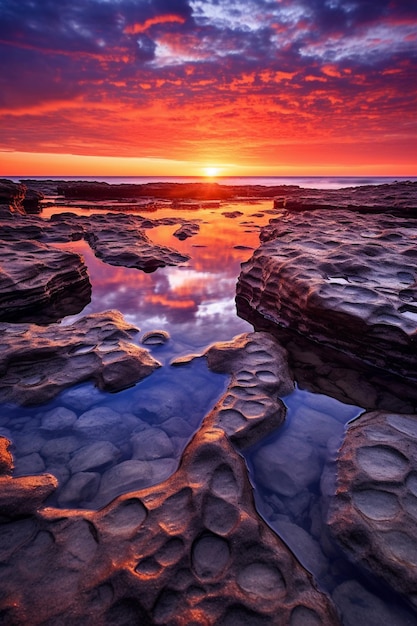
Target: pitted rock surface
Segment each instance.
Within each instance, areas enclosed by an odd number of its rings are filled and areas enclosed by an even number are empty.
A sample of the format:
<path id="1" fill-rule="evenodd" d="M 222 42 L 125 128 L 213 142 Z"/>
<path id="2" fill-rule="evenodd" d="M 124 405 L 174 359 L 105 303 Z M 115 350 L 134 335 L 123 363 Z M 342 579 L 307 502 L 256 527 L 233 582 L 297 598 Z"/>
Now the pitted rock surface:
<path id="1" fill-rule="evenodd" d="M 139 330 L 126 323 L 122 315 L 115 310 L 83 317 L 70 325 L 52 324 L 46 327 L 30 324 L 0 324 L 1 347 L 0 358 L 0 401 L 26 405 L 42 403 L 54 397 L 65 388 L 84 381 L 91 380 L 101 389 L 114 391 L 126 388 L 152 373 L 160 364 L 152 358 L 148 351 L 133 344 L 131 339 Z"/>
<path id="2" fill-rule="evenodd" d="M 180 469 L 166 482 L 156 487 L 124 495 L 99 512 L 65 511 L 43 507 L 34 515 L 15 517 L 13 510 L 1 526 L 0 555 L 4 566 L 0 571 L 2 592 L 0 607 L 5 624 L 84 623 L 86 619 L 95 624 L 173 624 L 273 624 L 279 626 L 298 625 L 310 623 L 332 626 L 340 623 L 328 598 L 316 589 L 312 580 L 286 547 L 265 525 L 255 512 L 244 463 L 220 429 L 208 427 L 199 432 L 185 452 Z"/>
<path id="3" fill-rule="evenodd" d="M 377 187 L 370 185 L 337 189 L 313 189 L 295 188 L 283 189 L 274 200 L 274 208 L 279 209 L 285 208 L 290 211 L 300 211 L 320 209 L 347 209 L 367 213 L 391 212 L 402 216 L 409 214 L 416 215 L 417 211 L 417 182 L 405 181 L 378 185 Z"/>
<path id="4" fill-rule="evenodd" d="M 97 256 L 112 265 L 121 265 L 125 267 L 133 267 L 148 272 L 152 272 L 159 268 L 168 265 L 176 265 L 188 260 L 190 256 L 181 254 L 174 249 L 163 246 L 157 246 L 151 242 L 144 232 L 136 227 L 129 227 L 125 224 L 121 235 L 119 228 L 115 229 L 114 220 L 108 220 L 104 226 L 100 226 L 98 218 L 95 218 L 94 228 L 88 231 L 86 238 Z"/>
<path id="5" fill-rule="evenodd" d="M 387 581 L 394 588 L 405 595 L 413 605 L 417 605 L 417 416 L 393 413 L 373 412 L 364 415 L 350 424 L 337 459 L 337 491 L 332 500 L 329 521 L 332 532 L 352 558 Z"/>
<path id="6" fill-rule="evenodd" d="M 238 448 L 245 448 L 283 424 L 285 417 L 285 406 L 280 398 L 292 392 L 294 388 L 294 382 L 288 367 L 286 350 L 268 333 L 259 332 L 240 335 L 231 341 L 215 344 L 206 353 L 209 368 L 213 371 L 232 375 L 228 388 L 207 419 L 212 426 L 222 428 Z"/>
<path id="7" fill-rule="evenodd" d="M 0 321 L 15 321 L 45 323 L 57 321 L 66 315 L 79 313 L 89 302 L 91 297 L 91 286 L 83 259 L 78 255 L 71 252 L 58 250 L 47 245 L 27 240 L 14 240 L 12 244 L 7 241 L 0 241 Z M 3 231 L 0 237 L 7 234 Z"/>
<path id="8" fill-rule="evenodd" d="M 340 623 L 329 599 L 317 590 L 311 577 L 255 511 L 245 463 L 228 440 L 233 437 L 232 423 L 227 424 L 228 437 L 221 428 L 223 405 L 221 401 L 205 419 L 201 428 L 186 449 L 179 469 L 164 483 L 119 497 L 100 511 L 70 511 L 38 506 L 38 512 L 23 519 L 12 509 L 3 512 L 0 552 L 5 567 L 0 570 L 0 581 L 3 593 L 0 603 L 3 618 L 11 623 L 81 623 L 87 619 L 96 624 L 197 624 L 271 624 L 282 626 L 314 623 L 332 626 Z M 293 385 L 285 363 L 285 352 L 263 333 L 254 333 L 208 349 L 207 358 L 213 370 L 232 372 L 232 383 L 224 396 L 225 401 L 232 395 L 243 405 L 239 389 L 249 384 L 251 392 L 247 398 L 249 422 L 253 417 L 253 402 L 259 402 L 268 387 L 272 391 L 277 385 L 281 393 L 289 392 Z M 129 463 L 142 464 L 155 450 L 155 440 L 150 446 L 140 433 L 135 443 L 137 460 Z M 84 449 L 76 459 L 93 475 L 88 461 L 95 456 Z M 90 418 L 93 408 L 82 416 L 82 427 L 96 424 Z M 101 460 L 114 452 L 108 447 L 99 451 Z M 159 451 L 170 443 L 166 437 L 157 442 Z M 126 468 L 136 480 L 138 468 Z M 6 452 L 5 471 L 10 471 L 10 460 Z M 236 435 L 241 431 L 241 424 L 236 424 Z M 51 600 L 44 601 L 46 589 Z M 267 405 L 264 418 L 269 416 Z"/>
<path id="9" fill-rule="evenodd" d="M 237 299 L 248 303 L 249 307 L 275 323 L 294 330 L 315 340 L 354 355 L 372 364 L 408 377 L 417 378 L 416 340 L 417 318 L 417 280 L 415 240 L 417 236 L 417 220 L 383 215 L 362 216 L 356 213 L 343 211 L 311 211 L 292 214 L 285 212 L 263 229 L 261 236 L 263 242 L 248 262 L 243 265 L 237 288 Z"/>

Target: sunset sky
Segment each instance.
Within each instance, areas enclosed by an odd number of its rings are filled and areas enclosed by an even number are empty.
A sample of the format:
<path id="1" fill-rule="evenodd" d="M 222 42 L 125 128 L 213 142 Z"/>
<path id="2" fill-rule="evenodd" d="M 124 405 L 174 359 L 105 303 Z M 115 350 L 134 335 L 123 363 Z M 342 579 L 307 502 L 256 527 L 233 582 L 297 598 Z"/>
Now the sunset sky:
<path id="1" fill-rule="evenodd" d="M 417 175 L 417 1 L 409 0 L 0 0 L 0 175 L 201 175 L 211 166 L 221 175 Z"/>

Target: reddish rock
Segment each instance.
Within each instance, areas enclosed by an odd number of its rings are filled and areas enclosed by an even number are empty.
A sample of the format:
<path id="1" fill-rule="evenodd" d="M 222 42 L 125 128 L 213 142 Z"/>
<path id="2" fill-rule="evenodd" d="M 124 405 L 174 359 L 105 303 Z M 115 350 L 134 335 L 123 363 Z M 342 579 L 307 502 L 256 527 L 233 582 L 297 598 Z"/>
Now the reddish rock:
<path id="1" fill-rule="evenodd" d="M 245 462 L 228 440 L 234 438 L 239 446 L 256 437 L 249 424 L 253 419 L 262 432 L 261 413 L 265 422 L 271 419 L 266 393 L 271 393 L 276 410 L 281 410 L 274 390 L 288 391 L 292 386 L 283 350 L 264 333 L 253 333 L 211 348 L 206 355 L 213 370 L 232 372 L 232 380 L 221 401 L 205 419 L 201 428 L 185 451 L 179 469 L 162 484 L 121 496 L 100 511 L 73 511 L 43 508 L 23 523 L 19 521 L 7 523 L 7 541 L 2 554 L 5 563 L 13 563 L 13 568 L 0 569 L 0 582 L 3 590 L 0 606 L 3 618 L 13 623 L 84 622 L 119 625 L 132 623 L 179 626 L 183 624 L 272 624 L 278 626 L 295 626 L 310 623 L 336 626 L 340 622 L 329 598 L 317 590 L 313 580 L 285 545 L 266 525 L 255 510 Z M 231 402 L 242 417 L 238 421 L 225 419 L 224 412 Z M 126 470 L 133 472 L 147 461 L 134 459 Z M 85 481 L 94 479 L 92 472 L 76 474 Z M 37 568 L 27 567 L 29 554 Z M 158 446 L 166 447 L 168 441 L 160 439 Z M 46 590 L 50 601 L 44 602 Z"/>
<path id="2" fill-rule="evenodd" d="M 58 482 L 56 478 L 48 473 L 40 476 L 31 476 L 14 478 L 10 476 L 0 476 L 0 518 L 13 518 L 33 514 L 41 507 L 46 499 L 56 489 Z"/>

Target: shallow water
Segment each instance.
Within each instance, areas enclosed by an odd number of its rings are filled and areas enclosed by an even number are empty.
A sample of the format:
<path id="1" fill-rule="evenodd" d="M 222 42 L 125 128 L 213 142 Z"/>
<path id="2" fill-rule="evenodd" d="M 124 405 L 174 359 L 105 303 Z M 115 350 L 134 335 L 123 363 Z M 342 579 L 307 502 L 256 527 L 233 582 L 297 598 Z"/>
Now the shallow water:
<path id="1" fill-rule="evenodd" d="M 0 406 L 0 432 L 13 441 L 16 464 L 15 476 L 49 471 L 58 477 L 61 485 L 49 503 L 64 507 L 100 508 L 121 493 L 155 484 L 165 479 L 175 471 L 184 448 L 227 385 L 226 377 L 209 372 L 203 359 L 197 359 L 185 367 L 174 368 L 169 365 L 174 357 L 199 353 L 212 343 L 230 339 L 239 333 L 253 331 L 253 326 L 236 315 L 235 288 L 241 264 L 259 244 L 258 229 L 269 221 L 273 201 L 221 204 L 220 209 L 181 210 L 178 216 L 200 223 L 200 232 L 183 242 L 172 236 L 178 226 L 163 226 L 147 230 L 148 237 L 156 243 L 172 247 L 192 257 L 180 266 L 163 268 L 150 275 L 138 270 L 111 266 L 97 259 L 84 241 L 58 245 L 82 254 L 87 264 L 93 288 L 91 303 L 77 316 L 65 318 L 61 323 L 70 324 L 76 317 L 113 308 L 120 310 L 129 322 L 140 328 L 135 341 L 139 344 L 144 333 L 157 329 L 168 331 L 171 339 L 162 346 L 147 346 L 163 367 L 132 388 L 116 394 L 104 393 L 87 384 L 67 390 L 48 405 L 24 409 L 11 406 Z M 259 512 L 273 529 L 280 535 L 324 589 L 333 594 L 337 605 L 343 610 L 343 624 L 358 626 L 354 604 L 360 606 L 366 625 L 389 623 L 399 626 L 416 623 L 413 615 L 383 587 L 349 564 L 328 536 L 325 521 L 325 514 L 334 479 L 334 459 L 347 422 L 363 410 L 360 406 L 340 402 L 340 389 L 332 390 L 331 377 L 326 377 L 328 395 L 312 393 L 302 384 L 284 400 L 288 408 L 287 422 L 284 427 L 249 450 L 245 454 Z M 152 218 L 174 216 L 174 210 L 168 207 L 152 212 Z M 239 211 L 243 214 L 232 219 L 221 214 L 228 211 Z M 51 207 L 44 214 L 44 218 L 63 209 Z"/>

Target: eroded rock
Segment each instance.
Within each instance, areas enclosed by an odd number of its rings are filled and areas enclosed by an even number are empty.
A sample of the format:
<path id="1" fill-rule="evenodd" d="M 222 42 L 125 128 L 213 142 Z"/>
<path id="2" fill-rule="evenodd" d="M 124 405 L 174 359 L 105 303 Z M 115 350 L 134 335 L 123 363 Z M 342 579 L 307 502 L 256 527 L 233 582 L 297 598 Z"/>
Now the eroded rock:
<path id="1" fill-rule="evenodd" d="M 0 355 L 0 401 L 5 402 L 13 402 L 24 405 L 42 403 L 52 398 L 65 388 L 80 382 L 91 380 L 101 389 L 115 391 L 130 386 L 152 373 L 160 364 L 144 349 L 133 344 L 131 340 L 138 329 L 126 323 L 120 313 L 116 311 L 86 316 L 69 325 L 52 324 L 47 327 L 28 324 L 0 324 L 0 331 L 2 338 L 2 349 Z"/>
<path id="2" fill-rule="evenodd" d="M 262 230 L 262 244 L 247 263 L 243 264 L 237 290 L 237 299 L 246 302 L 250 308 L 271 321 L 305 335 L 314 340 L 354 355 L 365 361 L 408 377 L 417 378 L 416 340 L 417 316 L 417 278 L 414 239 L 417 234 L 417 220 L 383 215 L 364 216 L 348 211 L 316 211 L 291 214 L 287 212 Z"/>
<path id="3" fill-rule="evenodd" d="M 155 455 L 161 467 L 155 478 L 156 485 L 121 496 L 100 511 L 65 511 L 49 508 L 36 513 L 36 526 L 24 534 L 20 525 L 8 524 L 9 544 L 13 546 L 14 574 L 0 572 L 3 595 L 0 607 L 7 619 L 24 622 L 30 616 L 34 625 L 49 621 L 63 621 L 70 614 L 71 620 L 82 621 L 87 617 L 95 623 L 203 624 L 266 623 L 280 625 L 314 623 L 332 626 L 340 623 L 328 598 L 317 590 L 311 578 L 280 539 L 269 529 L 255 511 L 245 463 L 229 442 L 232 438 L 240 447 L 255 438 L 254 420 L 262 432 L 262 419 L 270 422 L 271 401 L 266 401 L 267 391 L 273 396 L 274 410 L 283 418 L 284 411 L 276 394 L 291 391 L 293 384 L 286 365 L 285 352 L 265 333 L 252 333 L 208 349 L 207 358 L 213 370 L 232 372 L 232 380 L 222 399 L 205 419 L 201 428 L 186 449 L 179 468 L 173 475 L 172 458 L 160 456 L 171 454 L 170 440 L 156 428 L 145 428 L 136 434 L 139 458 L 125 461 L 105 472 L 98 491 L 94 472 L 82 471 L 73 475 L 60 496 L 61 505 L 70 504 L 76 492 L 82 490 L 87 499 L 108 502 L 115 488 L 137 488 L 141 477 L 149 485 L 149 471 L 154 472 Z M 230 422 L 222 417 L 231 404 L 247 424 Z M 28 553 L 37 555 L 36 572 L 19 564 L 26 563 Z M 44 603 L 45 584 L 49 590 L 51 583 L 54 594 L 53 602 Z M 17 602 L 13 593 L 16 583 L 15 576 L 19 577 L 20 595 Z M 52 562 L 57 586 L 49 575 Z M 81 421 L 90 420 L 91 409 Z M 21 538 L 18 544 L 12 540 L 15 534 Z M 82 452 L 81 464 L 89 456 Z M 47 549 L 41 557 L 39 546 Z M 157 439 L 149 431 L 159 431 Z"/>
<path id="4" fill-rule="evenodd" d="M 209 368 L 216 372 L 232 374 L 228 388 L 207 419 L 212 426 L 222 428 L 238 448 L 244 448 L 279 427 L 285 419 L 285 408 L 280 398 L 292 392 L 294 388 L 294 383 L 288 367 L 286 352 L 272 336 L 267 333 L 258 332 L 240 335 L 231 341 L 215 344 L 206 353 Z"/>
<path id="5" fill-rule="evenodd" d="M 49 323 L 57 321 L 66 315 L 79 313 L 89 302 L 91 297 L 91 286 L 83 259 L 78 255 L 71 252 L 59 250 L 35 241 L 24 240 L 11 243 L 0 241 L 0 321 Z"/>
<path id="6" fill-rule="evenodd" d="M 417 606 L 417 452 L 417 416 L 392 413 L 372 412 L 361 417 L 349 426 L 337 460 L 337 491 L 332 501 L 329 522 L 333 534 L 353 558 L 385 580 L 396 590 L 406 595 L 409 601 Z"/>
<path id="7" fill-rule="evenodd" d="M 295 623 L 299 613 L 318 623 L 332 626 L 339 623 L 330 601 L 316 589 L 311 579 L 285 546 L 264 524 L 255 512 L 244 462 L 234 450 L 221 430 L 209 427 L 202 430 L 188 447 L 179 470 L 164 484 L 122 496 L 99 512 L 61 511 L 51 508 L 40 510 L 27 529 L 20 520 L 7 523 L 8 559 L 13 559 L 14 569 L 0 571 L 3 594 L 0 603 L 3 616 L 17 624 L 29 620 L 36 625 L 49 621 L 82 620 L 119 625 L 129 623 L 176 624 L 197 622 L 201 624 L 246 623 L 267 623 L 285 626 Z M 45 589 L 52 589 L 52 602 L 44 602 Z M 29 554 L 36 562 L 36 568 L 30 567 Z M 223 513 L 222 519 L 213 514 L 215 509 Z M 20 590 L 18 598 L 14 593 L 17 583 Z"/>
<path id="8" fill-rule="evenodd" d="M 180 240 L 184 240 L 197 234 L 200 228 L 199 224 L 189 222 L 182 224 L 182 226 L 174 232 L 174 236 Z"/>

